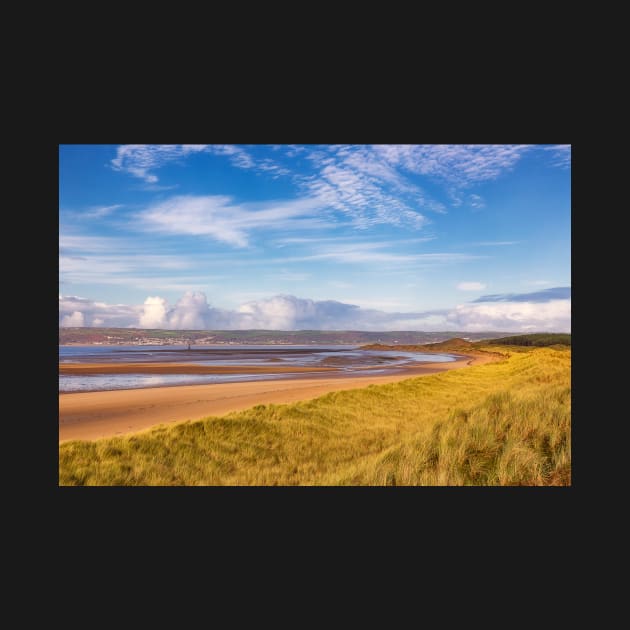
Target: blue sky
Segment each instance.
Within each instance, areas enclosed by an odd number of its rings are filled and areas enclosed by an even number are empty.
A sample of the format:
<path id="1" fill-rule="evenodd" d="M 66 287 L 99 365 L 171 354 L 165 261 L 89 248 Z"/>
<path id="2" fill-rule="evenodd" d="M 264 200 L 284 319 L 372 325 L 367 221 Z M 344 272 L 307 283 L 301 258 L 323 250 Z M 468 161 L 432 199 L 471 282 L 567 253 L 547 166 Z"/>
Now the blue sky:
<path id="1" fill-rule="evenodd" d="M 60 324 L 64 326 L 130 326 L 184 328 L 303 328 L 503 331 L 570 330 L 571 145 L 63 145 L 59 147 L 60 287 Z"/>

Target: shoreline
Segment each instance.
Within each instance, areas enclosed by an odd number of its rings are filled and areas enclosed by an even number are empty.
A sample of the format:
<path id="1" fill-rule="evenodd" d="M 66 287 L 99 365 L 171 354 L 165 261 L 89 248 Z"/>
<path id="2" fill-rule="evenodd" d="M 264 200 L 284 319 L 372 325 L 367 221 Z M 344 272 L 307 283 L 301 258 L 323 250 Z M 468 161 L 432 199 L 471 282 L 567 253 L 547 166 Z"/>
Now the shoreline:
<path id="1" fill-rule="evenodd" d="M 310 372 L 314 373 L 336 371 L 335 367 L 273 366 L 219 366 L 203 365 L 188 363 L 146 362 L 142 363 L 85 363 L 59 364 L 59 374 L 71 375 L 92 374 L 241 374 L 245 372 L 255 374 L 280 374 L 294 372 L 299 373 Z"/>
<path id="2" fill-rule="evenodd" d="M 278 346 L 360 346 L 360 343 L 336 342 L 323 341 L 321 342 L 309 342 L 303 343 L 285 342 L 263 343 L 243 343 L 227 342 L 205 343 L 191 343 L 191 349 L 198 348 L 207 348 L 228 346 L 233 347 L 263 346 L 272 348 Z M 133 343 L 89 343 L 72 342 L 68 343 L 58 343 L 58 347 L 111 347 L 122 346 L 127 347 L 131 346 L 136 347 L 162 347 L 166 348 L 169 346 L 187 346 L 187 343 L 157 344 Z"/>
<path id="3" fill-rule="evenodd" d="M 170 424 L 212 416 L 219 416 L 234 411 L 241 411 L 260 404 L 281 404 L 313 399 L 329 392 L 360 388 L 373 384 L 385 384 L 473 365 L 481 365 L 498 359 L 489 355 L 468 354 L 448 363 L 425 363 L 406 368 L 397 374 L 357 376 L 318 374 L 303 378 L 262 380 L 256 381 L 117 390 L 63 393 L 59 394 L 59 443 L 74 440 L 89 440 L 126 435 L 148 430 L 160 424 Z"/>

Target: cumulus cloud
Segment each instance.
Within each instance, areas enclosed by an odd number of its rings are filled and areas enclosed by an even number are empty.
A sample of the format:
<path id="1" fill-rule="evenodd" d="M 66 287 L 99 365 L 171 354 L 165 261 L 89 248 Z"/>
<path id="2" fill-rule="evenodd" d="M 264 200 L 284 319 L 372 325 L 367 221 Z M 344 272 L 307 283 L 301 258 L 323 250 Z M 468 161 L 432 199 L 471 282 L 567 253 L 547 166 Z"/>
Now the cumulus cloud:
<path id="1" fill-rule="evenodd" d="M 477 300 L 448 309 L 417 312 L 387 312 L 332 300 L 319 301 L 288 295 L 280 295 L 246 302 L 234 310 L 226 310 L 210 306 L 205 293 L 189 291 L 184 294 L 171 309 L 160 296 L 149 297 L 139 306 L 111 305 L 76 297 L 60 297 L 60 326 L 110 326 L 151 328 L 155 327 L 185 330 L 221 329 L 228 330 L 260 329 L 275 330 L 416 330 L 437 331 L 441 330 L 518 332 L 539 331 L 551 331 L 562 332 L 571 330 L 571 299 L 556 299 L 552 293 L 546 301 L 522 300 L 515 294 L 510 301 L 488 300 L 482 303 Z"/>
<path id="2" fill-rule="evenodd" d="M 271 298 L 249 302 L 239 307 L 238 312 L 241 317 L 239 323 L 241 328 L 286 329 L 316 329 L 337 328 L 349 325 L 356 321 L 361 309 L 357 306 L 330 300 L 324 301 L 316 301 L 309 299 L 303 299 L 288 295 L 279 295 Z"/>
<path id="3" fill-rule="evenodd" d="M 103 326 L 120 327 L 137 326 L 138 317 L 143 307 L 130 306 L 121 304 L 113 305 L 95 301 L 86 298 L 74 296 L 65 296 L 59 295 L 59 323 L 60 327 L 79 326 Z"/>
<path id="4" fill-rule="evenodd" d="M 469 291 L 476 291 L 485 289 L 486 285 L 480 282 L 469 281 L 467 282 L 460 282 L 457 286 L 458 290 Z"/>
<path id="5" fill-rule="evenodd" d="M 455 329 L 473 332 L 477 331 L 496 330 L 510 332 L 520 332 L 524 333 L 538 331 L 561 332 L 571 332 L 571 300 L 552 300 L 544 303 L 526 302 L 492 302 L 458 305 L 453 311 L 448 314 L 447 319 Z"/>
<path id="6" fill-rule="evenodd" d="M 143 328 L 161 328 L 165 325 L 167 309 L 167 301 L 163 298 L 157 296 L 155 297 L 147 297 L 144 303 L 144 308 L 139 318 L 139 326 Z"/>
<path id="7" fill-rule="evenodd" d="M 203 329 L 208 327 L 210 310 L 205 293 L 199 292 L 186 292 L 182 298 L 177 302 L 175 308 L 169 313 L 168 320 L 168 327 L 174 329 Z"/>
<path id="8" fill-rule="evenodd" d="M 70 314 L 64 316 L 61 321 L 61 327 L 84 327 L 84 317 L 82 311 L 75 311 Z"/>

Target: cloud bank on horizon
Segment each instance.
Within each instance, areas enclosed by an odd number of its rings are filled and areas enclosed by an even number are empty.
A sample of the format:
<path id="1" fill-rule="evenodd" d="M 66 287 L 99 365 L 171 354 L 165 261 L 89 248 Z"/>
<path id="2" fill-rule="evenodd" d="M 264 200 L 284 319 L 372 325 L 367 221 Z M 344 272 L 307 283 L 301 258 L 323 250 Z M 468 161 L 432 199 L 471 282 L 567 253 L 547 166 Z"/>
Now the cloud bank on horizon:
<path id="1" fill-rule="evenodd" d="M 109 326 L 186 329 L 302 329 L 425 330 L 570 331 L 571 319 L 570 211 L 571 145 L 539 145 L 131 145 L 60 145 L 59 326 Z"/>
<path id="2" fill-rule="evenodd" d="M 183 330 L 239 330 L 256 329 L 279 330 L 359 330 L 374 331 L 397 330 L 420 330 L 424 331 L 457 330 L 470 332 L 495 330 L 509 332 L 549 331 L 570 332 L 571 300 L 565 296 L 571 292 L 569 287 L 550 289 L 545 300 L 541 293 L 520 296 L 507 295 L 503 301 L 496 296 L 486 296 L 493 299 L 461 304 L 452 309 L 443 309 L 421 312 L 386 312 L 331 300 L 317 301 L 285 295 L 244 303 L 234 310 L 212 307 L 203 292 L 187 292 L 171 307 L 163 297 L 149 295 L 142 305 L 111 305 L 73 296 L 59 296 L 60 327 L 93 326 L 153 328 Z"/>

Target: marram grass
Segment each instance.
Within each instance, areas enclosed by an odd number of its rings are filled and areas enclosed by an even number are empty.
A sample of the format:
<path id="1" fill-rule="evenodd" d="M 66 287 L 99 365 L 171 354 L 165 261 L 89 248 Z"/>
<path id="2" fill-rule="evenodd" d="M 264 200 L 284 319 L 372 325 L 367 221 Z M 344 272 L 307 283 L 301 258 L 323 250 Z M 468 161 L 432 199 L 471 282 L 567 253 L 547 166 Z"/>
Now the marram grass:
<path id="1" fill-rule="evenodd" d="M 284 405 L 260 405 L 248 410 L 167 427 L 163 426 L 132 436 L 86 441 L 70 441 L 59 446 L 59 485 L 571 485 L 571 349 L 533 348 L 516 353 L 494 346 L 492 350 L 506 353 L 504 361 L 355 390 L 330 393 L 310 401 Z"/>

